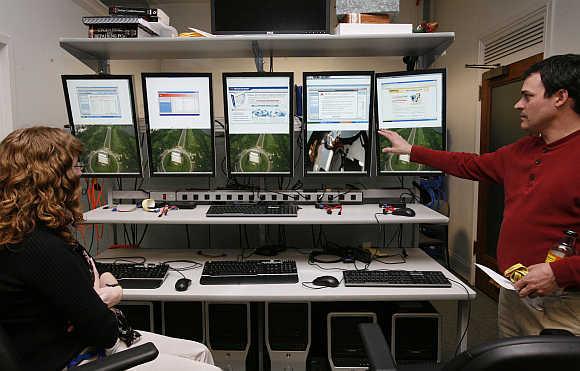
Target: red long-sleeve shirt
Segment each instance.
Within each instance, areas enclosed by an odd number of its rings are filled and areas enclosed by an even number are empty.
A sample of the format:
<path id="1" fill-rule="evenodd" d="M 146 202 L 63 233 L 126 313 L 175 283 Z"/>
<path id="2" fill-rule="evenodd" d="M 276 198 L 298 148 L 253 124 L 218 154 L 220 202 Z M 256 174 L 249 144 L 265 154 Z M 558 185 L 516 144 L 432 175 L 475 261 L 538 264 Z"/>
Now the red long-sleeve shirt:
<path id="1" fill-rule="evenodd" d="M 562 139 L 547 145 L 542 138 L 529 136 L 495 151 L 481 155 L 433 150 L 414 145 L 411 152 L 411 161 L 428 165 L 455 176 L 471 180 L 495 182 L 503 185 L 505 191 L 504 200 L 505 205 L 497 249 L 497 256 L 500 273 L 518 262 L 526 266 L 544 262 L 548 250 L 558 242 L 567 228 L 580 233 L 580 129 Z M 577 242 L 576 255 L 550 264 L 559 287 L 580 286 L 580 253 Z"/>

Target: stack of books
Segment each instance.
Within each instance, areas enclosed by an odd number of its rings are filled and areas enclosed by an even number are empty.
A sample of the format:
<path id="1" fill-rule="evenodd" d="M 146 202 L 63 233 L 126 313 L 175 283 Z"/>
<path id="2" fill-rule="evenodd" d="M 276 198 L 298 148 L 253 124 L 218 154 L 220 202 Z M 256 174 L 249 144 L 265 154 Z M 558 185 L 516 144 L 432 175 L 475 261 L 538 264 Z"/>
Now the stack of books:
<path id="1" fill-rule="evenodd" d="M 169 25 L 169 18 L 161 9 L 155 8 L 139 8 L 131 7 L 111 6 L 109 9 L 109 16 L 94 16 L 82 18 L 83 23 L 89 27 L 88 34 L 88 38 L 137 38 L 163 36 L 168 37 L 173 37 L 177 35 L 175 28 Z"/>

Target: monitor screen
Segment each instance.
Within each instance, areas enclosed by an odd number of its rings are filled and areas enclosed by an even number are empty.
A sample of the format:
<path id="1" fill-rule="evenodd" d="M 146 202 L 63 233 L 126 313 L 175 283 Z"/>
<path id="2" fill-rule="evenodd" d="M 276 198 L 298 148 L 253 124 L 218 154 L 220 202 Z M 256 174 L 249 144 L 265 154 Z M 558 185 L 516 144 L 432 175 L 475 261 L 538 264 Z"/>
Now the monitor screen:
<path id="1" fill-rule="evenodd" d="M 212 93 L 212 74 L 176 73 L 143 73 L 142 78 L 145 114 L 149 147 L 149 166 L 151 176 L 183 175 L 214 175 L 214 155 Z"/>
<path id="2" fill-rule="evenodd" d="M 304 73 L 304 131 L 305 135 L 304 146 L 304 175 L 358 175 L 370 173 L 370 133 L 373 72 L 332 72 Z"/>
<path id="3" fill-rule="evenodd" d="M 293 131 L 293 108 L 292 103 L 293 73 L 224 73 L 223 77 L 226 129 L 226 143 L 229 175 L 264 175 L 291 176 L 293 167 Z"/>
<path id="4" fill-rule="evenodd" d="M 219 34 L 295 33 L 330 33 L 330 0 L 278 0 L 274 1 L 252 0 L 239 1 L 225 0 L 211 0 L 212 34 Z"/>
<path id="5" fill-rule="evenodd" d="M 397 132 L 411 144 L 424 146 L 431 149 L 444 150 L 446 146 L 445 135 L 445 103 L 446 73 L 444 69 L 433 70 L 387 73 L 376 75 L 377 105 L 376 103 L 378 129 L 387 129 Z M 427 166 L 411 162 L 409 155 L 384 154 L 381 149 L 390 145 L 389 140 L 377 134 L 377 158 L 378 174 L 438 174 L 442 172 Z"/>
<path id="6" fill-rule="evenodd" d="M 108 176 L 140 176 L 142 172 L 133 95 L 132 76 L 94 75 L 63 75 L 62 78 L 69 120 L 74 135 L 79 138 L 84 145 L 84 151 L 79 160 L 86 166 L 83 175 L 103 177 Z"/>

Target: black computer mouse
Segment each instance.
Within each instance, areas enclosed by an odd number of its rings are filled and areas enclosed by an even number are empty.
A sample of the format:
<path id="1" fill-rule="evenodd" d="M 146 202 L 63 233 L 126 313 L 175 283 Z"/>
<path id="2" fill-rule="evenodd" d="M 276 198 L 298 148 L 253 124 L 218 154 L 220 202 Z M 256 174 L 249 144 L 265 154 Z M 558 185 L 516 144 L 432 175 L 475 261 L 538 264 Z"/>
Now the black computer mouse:
<path id="1" fill-rule="evenodd" d="M 318 286 L 335 287 L 339 286 L 340 283 L 338 279 L 332 276 L 321 276 L 316 278 L 311 282 L 315 285 Z"/>
<path id="2" fill-rule="evenodd" d="M 416 214 L 414 210 L 410 208 L 404 207 L 406 208 L 398 208 L 393 211 L 392 210 L 392 215 L 403 216 L 410 217 L 414 217 Z"/>
<path id="3" fill-rule="evenodd" d="M 175 289 L 178 291 L 183 291 L 187 290 L 190 285 L 192 281 L 190 279 L 186 278 L 181 278 L 177 280 L 175 284 Z"/>

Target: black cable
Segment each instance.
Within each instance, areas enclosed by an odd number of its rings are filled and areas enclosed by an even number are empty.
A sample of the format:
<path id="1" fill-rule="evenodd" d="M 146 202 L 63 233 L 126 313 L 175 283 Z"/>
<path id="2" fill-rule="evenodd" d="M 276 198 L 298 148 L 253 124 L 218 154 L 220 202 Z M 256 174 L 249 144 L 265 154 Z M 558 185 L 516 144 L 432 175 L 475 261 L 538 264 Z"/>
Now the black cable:
<path id="1" fill-rule="evenodd" d="M 187 248 L 190 249 L 191 249 L 190 236 L 189 229 L 189 225 L 187 224 L 185 224 L 186 239 L 187 243 Z"/>
<path id="2" fill-rule="evenodd" d="M 143 241 L 149 226 L 149 224 L 147 224 L 144 229 L 138 243 L 137 242 L 137 247 L 141 247 L 141 245 Z"/>
<path id="3" fill-rule="evenodd" d="M 454 356 L 456 356 L 458 353 L 460 346 L 461 343 L 467 334 L 469 328 L 471 313 L 471 301 L 469 298 L 469 292 L 467 288 L 466 288 L 464 284 L 458 281 L 451 279 L 448 278 L 449 281 L 459 284 L 466 292 L 467 296 L 468 308 L 468 315 L 466 327 L 463 333 L 460 338 L 456 348 Z"/>

